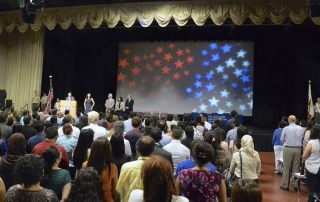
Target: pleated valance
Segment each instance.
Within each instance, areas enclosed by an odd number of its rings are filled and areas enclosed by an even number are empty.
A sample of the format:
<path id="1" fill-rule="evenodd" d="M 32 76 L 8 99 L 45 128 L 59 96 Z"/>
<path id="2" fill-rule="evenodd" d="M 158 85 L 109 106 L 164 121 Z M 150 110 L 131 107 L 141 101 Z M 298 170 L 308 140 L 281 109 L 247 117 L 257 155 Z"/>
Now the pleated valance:
<path id="1" fill-rule="evenodd" d="M 237 25 L 241 25 L 248 17 L 256 25 L 262 24 L 269 17 L 274 24 L 281 24 L 288 16 L 294 24 L 300 24 L 310 15 L 310 11 L 307 0 L 249 0 L 243 1 L 220 0 L 216 1 L 190 1 L 168 2 L 129 3 L 101 5 L 86 6 L 44 9 L 43 13 L 38 13 L 35 24 L 29 25 L 23 22 L 19 11 L 9 12 L 0 12 L 0 34 L 4 29 L 10 33 L 16 28 L 21 32 L 25 32 L 29 26 L 35 31 L 39 30 L 43 26 L 47 27 L 49 30 L 53 30 L 58 23 L 64 29 L 68 29 L 72 23 L 79 29 L 83 29 L 87 24 L 94 28 L 98 28 L 102 25 L 106 25 L 112 29 L 121 21 L 125 27 L 130 27 L 137 21 L 144 27 L 148 27 L 154 20 L 162 27 L 167 26 L 172 18 L 178 26 L 184 26 L 191 18 L 197 26 L 202 26 L 209 18 L 215 25 L 222 25 L 229 17 Z M 320 25 L 320 18 L 311 18 L 315 24 Z"/>

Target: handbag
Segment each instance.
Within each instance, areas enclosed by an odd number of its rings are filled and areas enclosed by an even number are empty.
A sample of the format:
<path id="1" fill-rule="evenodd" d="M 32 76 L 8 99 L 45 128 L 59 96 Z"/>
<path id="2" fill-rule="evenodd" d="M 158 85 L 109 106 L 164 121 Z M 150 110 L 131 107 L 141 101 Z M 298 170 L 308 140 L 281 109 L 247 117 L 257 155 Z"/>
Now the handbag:
<path id="1" fill-rule="evenodd" d="M 241 151 L 239 151 L 240 163 L 240 177 L 238 177 L 234 174 L 231 174 L 230 172 L 230 168 L 225 171 L 225 176 L 224 174 L 226 181 L 227 197 L 231 197 L 232 189 L 234 183 L 237 179 L 242 178 L 242 173 L 243 175 L 242 168 L 242 158 Z"/>

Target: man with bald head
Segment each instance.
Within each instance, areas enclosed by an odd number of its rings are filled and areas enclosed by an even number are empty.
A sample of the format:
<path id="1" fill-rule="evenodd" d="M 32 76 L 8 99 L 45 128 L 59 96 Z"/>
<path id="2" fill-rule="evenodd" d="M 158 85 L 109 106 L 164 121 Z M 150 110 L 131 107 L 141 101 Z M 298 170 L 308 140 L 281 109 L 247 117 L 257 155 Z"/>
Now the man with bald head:
<path id="1" fill-rule="evenodd" d="M 303 135 L 304 133 L 301 127 L 295 124 L 296 120 L 296 118 L 294 115 L 290 115 L 288 119 L 289 125 L 283 129 L 281 136 L 281 140 L 283 144 L 284 148 L 283 153 L 283 177 L 282 186 L 280 186 L 281 189 L 285 191 L 289 191 L 290 179 L 291 174 L 290 171 L 292 171 L 292 173 L 298 173 L 299 171 L 300 162 L 301 150 Z M 297 189 L 296 186 L 295 189 Z"/>

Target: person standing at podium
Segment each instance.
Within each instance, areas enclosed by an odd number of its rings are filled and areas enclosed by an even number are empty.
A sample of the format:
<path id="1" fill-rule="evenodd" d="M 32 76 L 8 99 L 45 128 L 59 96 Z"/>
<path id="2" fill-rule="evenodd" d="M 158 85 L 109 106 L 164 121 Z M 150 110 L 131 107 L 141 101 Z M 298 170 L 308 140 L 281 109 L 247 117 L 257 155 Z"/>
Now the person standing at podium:
<path id="1" fill-rule="evenodd" d="M 90 93 L 88 93 L 84 101 L 84 110 L 85 108 L 84 114 L 86 114 L 91 111 L 92 111 L 95 104 L 94 99 L 92 98 Z"/>
<path id="2" fill-rule="evenodd" d="M 71 101 L 75 101 L 75 99 L 72 95 L 70 91 L 68 94 L 68 97 L 66 97 L 66 100 Z"/>

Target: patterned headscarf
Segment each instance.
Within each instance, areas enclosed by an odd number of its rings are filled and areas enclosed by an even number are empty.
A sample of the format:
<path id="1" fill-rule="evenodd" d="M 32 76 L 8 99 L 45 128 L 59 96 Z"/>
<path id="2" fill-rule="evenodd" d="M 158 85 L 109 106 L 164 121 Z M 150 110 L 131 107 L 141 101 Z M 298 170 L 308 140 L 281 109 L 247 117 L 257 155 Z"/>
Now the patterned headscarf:
<path id="1" fill-rule="evenodd" d="M 254 149 L 254 145 L 252 137 L 249 135 L 244 135 L 241 140 L 241 147 L 240 151 L 242 151 L 246 153 L 246 154 L 250 156 L 255 157 L 255 156 L 257 153 Z"/>

